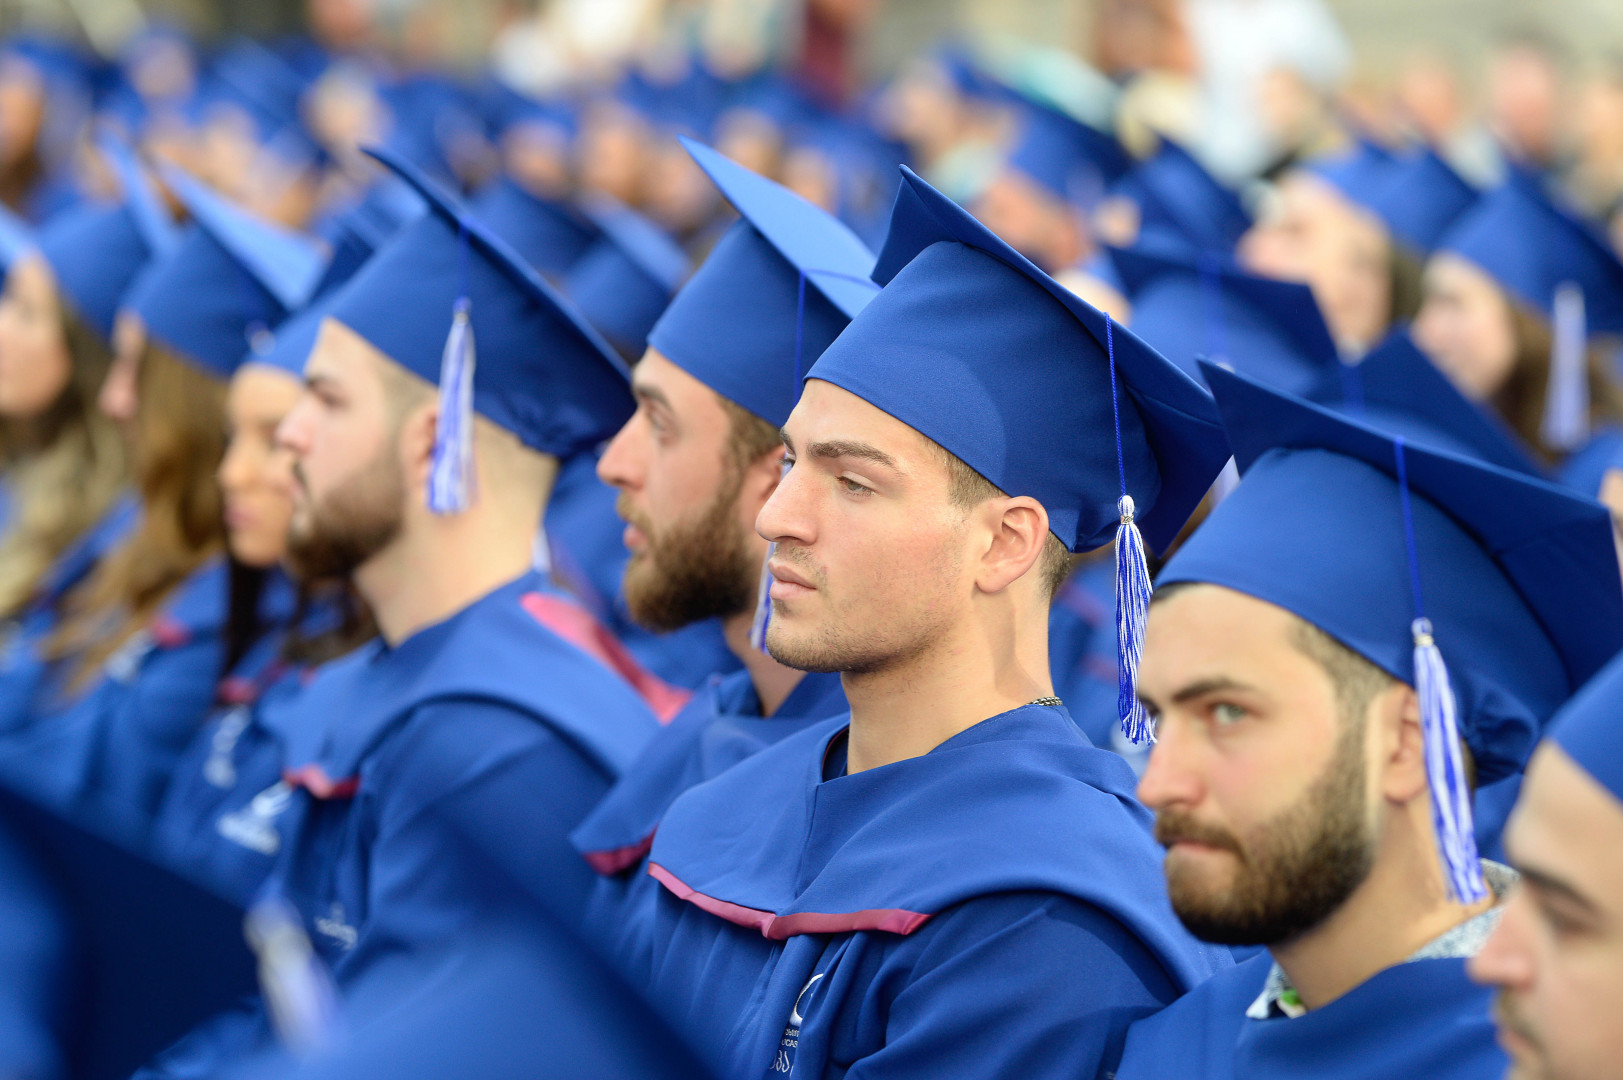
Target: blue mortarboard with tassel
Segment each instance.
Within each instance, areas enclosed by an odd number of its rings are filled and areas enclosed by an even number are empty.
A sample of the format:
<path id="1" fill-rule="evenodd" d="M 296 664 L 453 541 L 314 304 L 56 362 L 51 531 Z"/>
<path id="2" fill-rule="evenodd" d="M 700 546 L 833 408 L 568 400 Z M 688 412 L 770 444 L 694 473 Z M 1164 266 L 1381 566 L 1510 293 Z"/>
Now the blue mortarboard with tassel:
<path id="1" fill-rule="evenodd" d="M 242 361 L 245 350 L 264 352 L 274 344 L 274 328 L 307 301 L 322 271 L 325 255 L 314 240 L 251 214 L 178 169 L 164 169 L 164 181 L 191 214 L 191 222 L 173 251 L 145 269 L 121 304 L 141 317 L 149 336 L 216 377 L 228 380 Z"/>
<path id="2" fill-rule="evenodd" d="M 1104 195 L 1109 186 L 1121 178 L 1131 166 L 1131 158 L 1112 134 L 1099 130 L 1053 107 L 1029 100 L 1021 110 L 1020 129 L 1007 161 L 1008 166 L 1027 176 L 1053 195 L 1071 204 L 1090 206 Z"/>
<path id="3" fill-rule="evenodd" d="M 457 513 L 472 500 L 472 415 L 476 412 L 510 432 L 529 448 L 565 459 L 612 436 L 634 411 L 625 366 L 582 315 L 456 197 L 399 156 L 374 149 L 373 155 L 411 184 L 428 203 L 429 212 L 403 229 L 332 296 L 330 314 L 405 369 L 440 388 L 440 412 L 427 504 L 435 513 Z"/>
<path id="4" fill-rule="evenodd" d="M 870 278 L 875 256 L 846 226 L 792 192 L 740 166 L 707 146 L 684 138 L 684 146 L 741 216 L 675 297 L 648 337 L 650 347 L 725 397 L 777 427 L 782 425 L 798 400 L 803 373 L 879 290 Z"/>
<path id="5" fill-rule="evenodd" d="M 886 286 L 807 373 L 855 394 L 938 443 L 1004 492 L 1037 498 L 1048 512 L 1050 530 L 1072 551 L 1091 550 L 1115 539 L 1117 559 L 1119 714 L 1134 740 L 1146 738 L 1149 725 L 1134 688 L 1150 586 L 1139 528 L 1158 550 L 1175 537 L 1229 456 L 1211 399 L 1197 382 L 1125 329 L 1066 289 L 906 168 L 889 233 L 873 276 Z"/>
<path id="6" fill-rule="evenodd" d="M 1469 260 L 1498 282 L 1515 300 L 1551 321 L 1553 343 L 1541 441 L 1554 450 L 1570 450 L 1582 445 L 1589 437 L 1589 405 L 1586 350 L 1590 334 L 1623 334 L 1623 265 L 1600 234 L 1573 214 L 1555 204 L 1530 177 L 1514 172 L 1509 180 L 1484 195 L 1445 233 L 1437 248 Z"/>
<path id="7" fill-rule="evenodd" d="M 1306 393 L 1341 365 L 1335 343 L 1308 286 L 1261 277 L 1241 270 L 1233 260 L 1214 252 L 1190 253 L 1148 240 L 1130 249 L 1108 248 L 1110 259 L 1133 306 L 1132 328 L 1144 341 L 1191 376 L 1200 379 L 1199 358 L 1242 371 L 1267 384 L 1296 394 Z"/>
<path id="8" fill-rule="evenodd" d="M 508 176 L 502 174 L 473 196 L 469 207 L 487 226 L 500 236 L 534 268 L 553 281 L 561 278 L 600 238 L 600 230 L 591 219 L 568 204 L 533 194 Z"/>
<path id="9" fill-rule="evenodd" d="M 1409 442 L 1476 458 L 1508 470 L 1542 478 L 1546 475 L 1516 434 L 1503 421 L 1463 395 L 1416 346 L 1407 331 L 1399 329 L 1357 363 L 1328 374 L 1308 397 L 1314 402 L 1343 413 L 1366 424 L 1406 438 Z"/>
<path id="10" fill-rule="evenodd" d="M 1138 207 L 1140 219 L 1139 241 L 1180 241 L 1198 250 L 1230 254 L 1252 222 L 1237 193 L 1214 178 L 1185 148 L 1168 139 L 1163 139 L 1154 154 L 1132 168 L 1115 186 L 1112 193 L 1127 198 Z"/>
<path id="11" fill-rule="evenodd" d="M 663 229 L 641 214 L 607 196 L 595 196 L 581 208 L 596 227 L 600 239 L 572 265 L 562 282 L 562 289 L 621 355 L 634 360 L 642 355 L 649 333 L 688 274 L 689 261 L 685 253 Z"/>
<path id="12" fill-rule="evenodd" d="M 1618 722 L 1618 702 L 1623 699 L 1623 656 L 1612 661 L 1597 675 L 1558 713 L 1551 726 L 1550 737 L 1567 755 L 1619 801 L 1623 803 L 1623 725 Z"/>
<path id="13" fill-rule="evenodd" d="M 1479 193 L 1431 148 L 1422 147 L 1392 163 L 1385 180 L 1363 195 L 1362 202 L 1383 221 L 1394 236 L 1414 253 L 1423 255 L 1432 251 L 1450 226 L 1475 203 Z"/>
<path id="14" fill-rule="evenodd" d="M 118 305 L 144 267 L 157 257 L 171 252 L 180 242 L 180 229 L 174 224 L 152 182 L 126 145 L 105 138 L 100 145 L 121 184 L 122 198 L 118 203 L 86 203 L 62 213 L 46 224 L 35 237 L 36 248 L 49 265 L 66 304 L 106 341 L 110 339 Z"/>
<path id="15" fill-rule="evenodd" d="M 1223 586 L 1285 608 L 1417 690 L 1438 842 L 1451 895 L 1468 904 L 1486 896 L 1475 848 L 1469 791 L 1458 746 L 1464 740 L 1483 783 L 1509 776 L 1523 767 L 1541 729 L 1557 708 L 1623 645 L 1623 597 L 1609 516 L 1603 508 L 1551 484 L 1447 452 L 1427 448 L 1209 365 L 1206 372 L 1243 480 L 1164 567 L 1158 583 L 1189 582 Z"/>

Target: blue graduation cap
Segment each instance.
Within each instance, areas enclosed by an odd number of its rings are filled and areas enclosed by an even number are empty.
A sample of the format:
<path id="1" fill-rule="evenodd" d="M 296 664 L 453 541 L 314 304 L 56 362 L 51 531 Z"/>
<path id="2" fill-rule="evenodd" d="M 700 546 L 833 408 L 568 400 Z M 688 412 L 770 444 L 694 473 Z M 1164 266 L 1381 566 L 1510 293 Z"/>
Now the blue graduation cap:
<path id="1" fill-rule="evenodd" d="M 1020 130 L 1007 162 L 1008 166 L 1022 173 L 1059 198 L 1069 203 L 1087 206 L 1100 198 L 1110 185 L 1122 177 L 1131 166 L 1131 159 L 1113 135 L 1099 130 L 1051 106 L 1029 100 L 1023 103 Z"/>
<path id="2" fill-rule="evenodd" d="M 48 222 L 35 236 L 35 248 L 50 266 L 65 303 L 105 340 L 110 340 L 117 307 L 139 274 L 154 258 L 172 251 L 179 241 L 179 230 L 170 219 L 159 195 L 145 173 L 123 145 L 107 139 L 103 147 L 121 183 L 124 198 L 118 203 L 88 203 L 69 209 Z"/>
<path id="3" fill-rule="evenodd" d="M 798 399 L 803 373 L 879 291 L 870 277 L 875 256 L 839 221 L 781 186 L 746 169 L 699 142 L 685 139 L 681 142 L 740 215 L 672 301 L 649 335 L 649 346 L 718 393 L 777 427 L 783 425 Z"/>
<path id="4" fill-rule="evenodd" d="M 1419 350 L 1406 330 L 1397 330 L 1358 363 L 1328 374 L 1308 396 L 1310 400 L 1411 442 L 1481 460 L 1513 472 L 1544 478 L 1545 474 L 1516 435 L 1499 418 L 1463 396 L 1451 381 Z"/>
<path id="5" fill-rule="evenodd" d="M 427 212 L 426 202 L 404 181 L 390 173 L 377 179 L 356 202 L 323 221 L 315 230 L 332 249 L 327 265 L 312 292 L 315 297 L 323 296 L 351 277 L 372 254 L 407 224 Z"/>
<path id="6" fill-rule="evenodd" d="M 564 459 L 613 435 L 633 412 L 626 367 L 582 315 L 458 199 L 397 155 L 373 149 L 368 152 L 412 185 L 429 205 L 429 212 L 402 230 L 332 297 L 331 315 L 411 373 L 439 386 L 441 409 L 427 503 L 436 513 L 455 513 L 465 507 L 470 496 L 473 411 L 477 411 L 533 449 Z M 475 338 L 481 355 L 475 363 Z"/>
<path id="7" fill-rule="evenodd" d="M 241 361 L 245 348 L 263 352 L 273 344 L 272 329 L 307 300 L 321 272 L 325 258 L 315 242 L 254 215 L 232 203 L 178 169 L 164 169 L 164 180 L 193 217 L 175 250 L 153 263 L 136 281 L 121 305 L 140 315 L 150 336 L 217 377 L 228 380 Z"/>
<path id="8" fill-rule="evenodd" d="M 209 71 L 211 77 L 206 96 L 214 101 L 228 103 L 241 108 L 254 123 L 258 143 L 291 165 L 304 168 L 327 161 L 326 149 L 311 136 L 304 124 L 301 113 L 301 99 L 307 87 L 304 78 L 279 55 L 250 39 L 238 38 L 216 58 Z"/>
<path id="9" fill-rule="evenodd" d="M 689 272 L 689 260 L 681 248 L 660 227 L 642 215 L 607 196 L 596 196 L 582 209 L 596 226 L 600 238 L 568 271 L 561 287 L 587 318 L 621 355 L 633 360 L 641 356 L 652 328 Z"/>
<path id="10" fill-rule="evenodd" d="M 1588 391 L 1585 349 L 1590 333 L 1623 334 L 1623 266 L 1602 235 L 1549 199 L 1531 177 L 1515 173 L 1501 185 L 1483 196 L 1444 235 L 1437 247 L 1475 263 L 1518 301 L 1552 320 L 1553 336 L 1550 377 L 1540 438 L 1555 449 L 1569 450 L 1581 445 L 1588 437 Z"/>
<path id="11" fill-rule="evenodd" d="M 1451 893 L 1466 903 L 1485 897 L 1473 840 L 1470 799 L 1457 746 L 1463 738 L 1485 783 L 1511 775 L 1523 766 L 1545 721 L 1623 645 L 1623 597 L 1609 516 L 1602 507 L 1548 483 L 1440 450 L 1429 449 L 1210 365 L 1206 369 L 1243 480 L 1163 568 L 1159 583 L 1200 582 L 1224 586 L 1282 607 L 1316 626 L 1417 691 L 1420 698 L 1435 824 Z"/>
<path id="12" fill-rule="evenodd" d="M 1368 206 L 1377 193 L 1390 185 L 1396 161 L 1391 151 L 1367 138 L 1359 138 L 1352 148 L 1308 161 L 1303 165 L 1304 171 L 1325 181 L 1355 203 Z"/>
<path id="13" fill-rule="evenodd" d="M 1129 199 L 1139 208 L 1140 222 L 1139 241 L 1179 239 L 1201 251 L 1232 253 L 1241 236 L 1251 227 L 1251 218 L 1235 192 L 1218 181 L 1185 148 L 1164 137 L 1155 153 L 1137 165 L 1115 185 L 1113 193 Z"/>
<path id="14" fill-rule="evenodd" d="M 1231 367 L 1287 392 L 1305 394 L 1341 365 L 1335 343 L 1308 286 L 1245 273 L 1230 259 L 1212 252 L 1188 254 L 1148 241 L 1130 249 L 1108 248 L 1110 259 L 1133 306 L 1132 328 L 1149 346 L 1199 380 L 1198 358 Z"/>
<path id="15" fill-rule="evenodd" d="M 1389 168 L 1384 182 L 1376 184 L 1364 200 L 1364 204 L 1380 217 L 1394 236 L 1413 251 L 1423 255 L 1432 251 L 1450 226 L 1475 203 L 1479 193 L 1430 147 L 1422 147 L 1409 155 L 1395 160 Z"/>
<path id="16" fill-rule="evenodd" d="M 1597 675 L 1558 713 L 1551 726 L 1550 736 L 1573 760 L 1616 798 L 1623 802 L 1623 724 L 1618 723 L 1617 704 L 1623 697 L 1623 656 L 1612 661 Z"/>
<path id="17" fill-rule="evenodd" d="M 1134 689 L 1150 587 L 1139 529 L 1160 549 L 1178 532 L 1229 456 L 1211 400 L 1195 381 L 1139 339 L 1048 276 L 906 167 L 889 234 L 873 274 L 886 287 L 823 354 L 807 375 L 841 386 L 930 438 L 1005 492 L 1037 498 L 1048 512 L 1050 530 L 1074 552 L 1116 541 L 1118 618 L 1118 713 L 1132 736 L 1143 737 L 1149 723 Z"/>
<path id="18" fill-rule="evenodd" d="M 469 208 L 479 219 L 513 248 L 536 270 L 554 280 L 565 274 L 599 239 L 599 228 L 588 218 L 567 204 L 535 195 L 504 174 L 499 176 L 478 192 L 470 202 Z"/>

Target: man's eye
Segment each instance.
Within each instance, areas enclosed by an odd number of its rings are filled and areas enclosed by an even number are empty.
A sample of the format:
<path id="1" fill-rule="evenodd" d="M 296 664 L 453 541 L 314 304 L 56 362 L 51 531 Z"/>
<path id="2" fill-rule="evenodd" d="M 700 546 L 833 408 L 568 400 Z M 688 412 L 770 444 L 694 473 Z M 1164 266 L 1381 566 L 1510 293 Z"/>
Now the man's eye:
<path id="1" fill-rule="evenodd" d="M 1212 716 L 1219 725 L 1227 725 L 1235 723 L 1244 718 L 1247 714 L 1246 710 L 1236 705 L 1229 703 L 1218 703 L 1212 707 Z"/>
<path id="2" fill-rule="evenodd" d="M 853 494 L 860 494 L 869 492 L 871 489 L 860 483 L 845 477 L 841 477 L 837 480 L 847 491 Z"/>

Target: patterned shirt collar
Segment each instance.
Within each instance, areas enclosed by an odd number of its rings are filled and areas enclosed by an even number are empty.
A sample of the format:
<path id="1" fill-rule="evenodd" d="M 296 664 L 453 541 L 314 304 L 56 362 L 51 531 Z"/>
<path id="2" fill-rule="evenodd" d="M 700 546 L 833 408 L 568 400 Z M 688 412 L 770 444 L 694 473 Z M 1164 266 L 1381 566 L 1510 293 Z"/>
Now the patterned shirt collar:
<path id="1" fill-rule="evenodd" d="M 1457 925 L 1423 946 L 1404 961 L 1473 957 L 1479 952 L 1497 925 L 1503 910 L 1503 902 L 1509 889 L 1518 879 L 1518 873 L 1508 866 L 1489 860 L 1482 860 L 1483 879 L 1494 894 L 1495 902 L 1489 909 Z M 1276 962 L 1271 968 L 1261 993 L 1245 1012 L 1248 1019 L 1298 1018 L 1307 1011 L 1282 968 Z"/>

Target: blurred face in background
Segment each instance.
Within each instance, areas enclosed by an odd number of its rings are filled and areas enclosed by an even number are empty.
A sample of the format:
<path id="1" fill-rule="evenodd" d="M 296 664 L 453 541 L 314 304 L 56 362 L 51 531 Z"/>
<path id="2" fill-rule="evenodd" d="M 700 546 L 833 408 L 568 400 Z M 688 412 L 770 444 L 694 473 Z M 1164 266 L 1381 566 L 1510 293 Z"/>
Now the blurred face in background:
<path id="1" fill-rule="evenodd" d="M 629 205 L 637 205 L 644 171 L 646 131 L 642 121 L 628 109 L 614 103 L 601 103 L 589 109 L 583 118 L 578 146 L 581 185 L 587 190 L 605 193 Z"/>
<path id="2" fill-rule="evenodd" d="M 63 321 L 54 280 L 47 263 L 35 253 L 17 261 L 7 275 L 3 292 L 0 296 L 0 416 L 9 419 L 29 419 L 41 416 L 56 402 L 68 386 L 72 373 L 72 362 L 63 328 Z"/>
<path id="3" fill-rule="evenodd" d="M 1517 343 L 1510 302 L 1496 282 L 1472 262 L 1443 251 L 1427 263 L 1424 280 L 1425 300 L 1412 328 L 1415 341 L 1465 396 L 1479 402 L 1488 400 L 1504 386 L 1516 365 Z"/>
<path id="4" fill-rule="evenodd" d="M 46 102 L 44 81 L 32 64 L 14 57 L 0 61 L 0 166 L 9 166 L 21 160 L 34 149 L 44 118 Z"/>
<path id="5" fill-rule="evenodd" d="M 1074 266 L 1090 254 L 1092 246 L 1079 217 L 1069 206 L 1018 170 L 1005 168 L 982 192 L 972 208 L 976 217 L 997 235 L 1051 274 Z"/>
<path id="6" fill-rule="evenodd" d="M 1385 337 L 1391 318 L 1390 241 L 1381 223 L 1346 199 L 1327 182 L 1299 171 L 1284 178 L 1273 201 L 1241 240 L 1237 254 L 1241 264 L 1253 274 L 1309 284 L 1337 343 L 1367 349 Z"/>
<path id="7" fill-rule="evenodd" d="M 1488 104 L 1490 124 L 1515 155 L 1536 163 L 1549 163 L 1559 150 L 1563 85 L 1555 57 L 1539 46 L 1523 43 L 1504 48 L 1491 60 L 1489 71 Z"/>
<path id="8" fill-rule="evenodd" d="M 228 546 L 234 558 L 246 565 L 265 569 L 280 562 L 287 550 L 288 530 L 293 511 L 291 455 L 275 446 L 276 429 L 298 399 L 301 388 L 299 380 L 284 371 L 261 364 L 249 363 L 240 368 L 230 383 L 226 400 L 227 448 L 219 470 Z"/>

